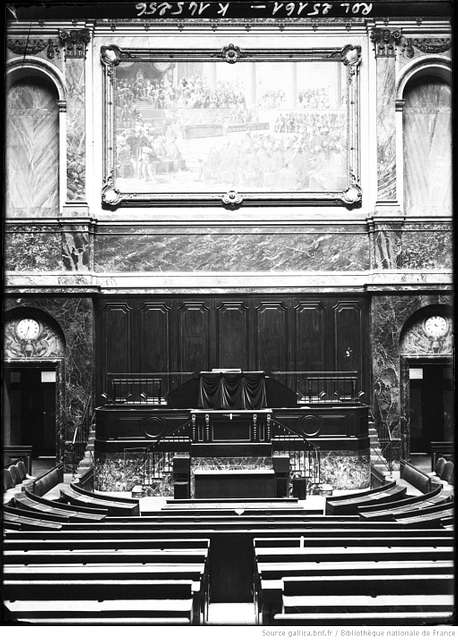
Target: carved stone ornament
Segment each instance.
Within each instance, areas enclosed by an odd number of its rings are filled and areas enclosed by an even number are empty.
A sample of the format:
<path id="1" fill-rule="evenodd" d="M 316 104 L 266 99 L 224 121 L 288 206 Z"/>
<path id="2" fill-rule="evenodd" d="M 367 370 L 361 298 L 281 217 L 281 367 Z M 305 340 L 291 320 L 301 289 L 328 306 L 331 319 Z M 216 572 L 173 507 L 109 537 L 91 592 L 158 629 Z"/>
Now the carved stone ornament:
<path id="1" fill-rule="evenodd" d="M 223 204 L 227 207 L 232 208 L 238 207 L 242 204 L 243 200 L 242 196 L 235 190 L 231 190 L 222 195 L 222 200 Z"/>
<path id="2" fill-rule="evenodd" d="M 232 64 L 236 63 L 240 56 L 242 55 L 239 47 L 232 44 L 225 46 L 221 51 L 221 57 L 225 59 L 228 63 Z"/>
<path id="3" fill-rule="evenodd" d="M 354 206 L 360 203 L 362 198 L 362 192 L 360 187 L 356 180 L 355 176 L 352 173 L 352 180 L 350 186 L 344 191 L 342 195 L 342 199 L 344 203 L 350 206 Z"/>
<path id="4" fill-rule="evenodd" d="M 59 30 L 59 38 L 62 44 L 65 48 L 65 52 L 66 58 L 85 58 L 86 54 L 87 46 L 91 39 L 90 30 L 86 28 L 82 29 L 75 29 L 67 31 L 65 30 Z"/>
<path id="5" fill-rule="evenodd" d="M 361 60 L 361 47 L 357 46 L 350 45 L 346 45 L 341 52 L 341 58 L 344 65 L 352 66 L 356 66 L 360 64 Z"/>
<path id="6" fill-rule="evenodd" d="M 118 204 L 121 199 L 119 191 L 115 189 L 112 174 L 110 174 L 107 178 L 102 189 L 102 202 L 106 205 L 110 206 L 114 206 Z"/>
<path id="7" fill-rule="evenodd" d="M 17 329 L 20 319 L 16 319 L 7 323 L 5 329 L 5 339 L 4 350 L 6 358 L 11 359 L 38 358 L 49 358 L 62 357 L 64 353 L 64 349 L 61 339 L 51 327 L 42 321 L 35 321 L 39 328 L 36 336 L 22 336 Z"/>
<path id="8" fill-rule="evenodd" d="M 8 48 L 14 53 L 20 55 L 35 55 L 46 48 L 46 54 L 49 60 L 59 55 L 59 47 L 57 41 L 50 39 L 46 40 L 38 39 L 8 39 L 7 44 Z"/>
<path id="9" fill-rule="evenodd" d="M 115 44 L 110 46 L 102 46 L 100 52 L 100 57 L 102 63 L 109 67 L 117 66 L 119 64 L 121 57 L 119 48 Z"/>
<path id="10" fill-rule="evenodd" d="M 396 30 L 392 31 L 388 29 L 372 29 L 370 37 L 374 45 L 375 57 L 394 57 L 396 54 L 396 47 L 403 44 L 404 39 L 401 30 Z"/>
<path id="11" fill-rule="evenodd" d="M 416 39 L 408 39 L 408 42 L 421 51 L 421 52 L 431 54 L 435 54 L 444 52 L 450 49 L 451 45 L 451 39 L 445 38 L 426 38 L 420 39 L 414 38 Z"/>

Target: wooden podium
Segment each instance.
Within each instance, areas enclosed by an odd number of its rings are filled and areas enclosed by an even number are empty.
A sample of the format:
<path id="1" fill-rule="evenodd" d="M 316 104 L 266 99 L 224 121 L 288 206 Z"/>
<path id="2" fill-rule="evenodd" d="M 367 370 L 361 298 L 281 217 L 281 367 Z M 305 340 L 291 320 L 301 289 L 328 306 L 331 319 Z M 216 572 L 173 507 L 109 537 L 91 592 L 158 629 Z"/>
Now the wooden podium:
<path id="1" fill-rule="evenodd" d="M 195 498 L 272 498 L 276 497 L 276 481 L 273 469 L 215 469 L 213 470 L 196 470 L 194 473 L 195 489 Z"/>

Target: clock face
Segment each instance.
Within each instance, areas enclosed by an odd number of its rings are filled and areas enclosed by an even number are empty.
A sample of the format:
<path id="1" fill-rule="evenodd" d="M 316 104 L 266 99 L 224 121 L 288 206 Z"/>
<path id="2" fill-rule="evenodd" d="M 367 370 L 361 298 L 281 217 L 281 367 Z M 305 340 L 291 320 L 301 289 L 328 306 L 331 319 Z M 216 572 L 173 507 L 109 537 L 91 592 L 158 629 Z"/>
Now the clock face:
<path id="1" fill-rule="evenodd" d="M 40 332 L 40 325 L 35 319 L 26 318 L 19 321 L 16 328 L 16 333 L 19 339 L 26 340 L 32 340 L 37 338 Z"/>
<path id="2" fill-rule="evenodd" d="M 442 316 L 435 315 L 426 319 L 424 323 L 424 328 L 425 332 L 429 337 L 438 338 L 445 336 L 447 334 L 449 327 L 448 320 Z"/>

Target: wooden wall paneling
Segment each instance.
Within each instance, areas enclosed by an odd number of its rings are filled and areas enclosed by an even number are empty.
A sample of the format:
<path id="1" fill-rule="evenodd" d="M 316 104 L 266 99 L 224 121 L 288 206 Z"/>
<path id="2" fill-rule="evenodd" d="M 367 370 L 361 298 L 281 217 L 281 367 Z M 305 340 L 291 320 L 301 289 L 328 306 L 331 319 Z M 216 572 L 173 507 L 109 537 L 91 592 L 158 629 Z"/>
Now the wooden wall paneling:
<path id="1" fill-rule="evenodd" d="M 216 301 L 215 309 L 216 321 L 216 334 L 217 362 L 216 367 L 221 368 L 239 368 L 249 370 L 249 327 L 248 312 L 249 308 L 245 301 L 240 300 L 232 300 Z"/>
<path id="2" fill-rule="evenodd" d="M 256 330 L 255 337 L 256 354 L 255 359 L 255 368 L 258 370 L 271 371 L 279 370 L 283 371 L 287 369 L 288 363 L 288 348 L 289 338 L 287 308 L 284 301 L 269 300 L 262 302 L 255 307 L 255 326 Z M 283 383 L 287 384 L 286 376 L 277 376 Z"/>
<path id="3" fill-rule="evenodd" d="M 179 303 L 177 309 L 178 340 L 175 344 L 177 345 L 177 370 L 182 371 L 195 371 L 208 370 L 211 368 L 210 353 L 210 305 L 202 300 L 190 301 L 186 300 Z"/>
<path id="4" fill-rule="evenodd" d="M 137 356 L 138 367 L 136 372 L 170 372 L 170 327 L 171 305 L 161 302 L 146 302 L 138 308 L 137 312 L 138 324 L 138 329 L 134 345 Z"/>
<path id="5" fill-rule="evenodd" d="M 321 300 L 312 300 L 310 301 L 299 301 L 295 304 L 294 309 L 295 340 L 294 345 L 294 360 L 291 368 L 297 371 L 313 371 L 326 370 L 327 361 L 325 351 L 326 337 L 325 308 Z M 304 376 L 299 374 L 294 381 L 296 391 L 304 393 L 305 389 Z"/>
<path id="6" fill-rule="evenodd" d="M 356 370 L 362 373 L 362 338 L 363 334 L 362 317 L 362 311 L 360 301 L 356 300 L 349 300 L 345 301 L 340 301 L 333 307 L 334 315 L 334 365 L 337 370 L 345 371 L 348 370 Z"/>
<path id="7" fill-rule="evenodd" d="M 104 348 L 105 371 L 113 373 L 121 373 L 131 371 L 132 357 L 132 309 L 128 304 L 122 303 L 108 303 L 104 305 L 103 314 L 102 337 Z"/>

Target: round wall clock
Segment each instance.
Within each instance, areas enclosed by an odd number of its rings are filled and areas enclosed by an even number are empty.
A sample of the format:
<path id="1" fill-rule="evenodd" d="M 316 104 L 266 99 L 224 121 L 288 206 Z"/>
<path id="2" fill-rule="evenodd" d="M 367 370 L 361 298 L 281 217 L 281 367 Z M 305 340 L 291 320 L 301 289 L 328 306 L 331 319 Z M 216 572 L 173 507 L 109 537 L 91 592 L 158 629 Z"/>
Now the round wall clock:
<path id="1" fill-rule="evenodd" d="M 34 340 L 39 336 L 40 332 L 40 327 L 39 323 L 35 320 L 30 318 L 24 318 L 19 321 L 16 327 L 16 333 L 19 339 L 24 340 Z"/>
<path id="2" fill-rule="evenodd" d="M 424 322 L 424 330 L 427 336 L 437 339 L 442 337 L 446 335 L 448 331 L 449 327 L 448 321 L 445 317 L 438 315 L 434 315 L 427 318 Z"/>

